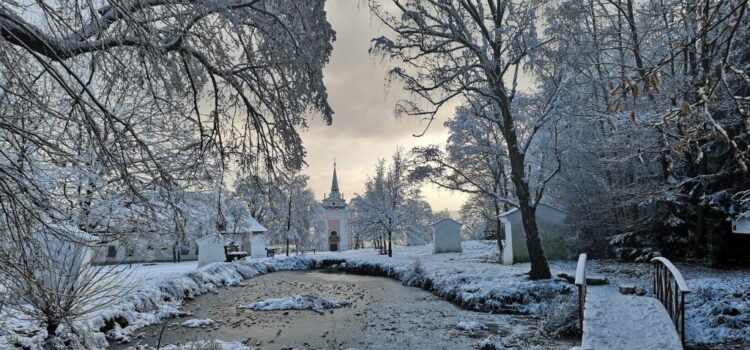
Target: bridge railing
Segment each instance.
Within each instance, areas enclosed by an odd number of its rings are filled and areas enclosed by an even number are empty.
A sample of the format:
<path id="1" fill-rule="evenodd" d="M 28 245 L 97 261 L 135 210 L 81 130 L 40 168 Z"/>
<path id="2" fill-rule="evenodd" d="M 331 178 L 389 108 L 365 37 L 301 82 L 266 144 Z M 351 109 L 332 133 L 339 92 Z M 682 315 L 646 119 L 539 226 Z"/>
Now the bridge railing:
<path id="1" fill-rule="evenodd" d="M 586 272 L 585 270 L 586 266 L 587 254 L 584 253 L 579 255 L 576 272 L 575 279 L 575 284 L 578 290 L 579 308 L 579 324 L 582 333 L 583 331 L 584 309 L 585 308 L 586 292 L 587 287 L 586 280 Z"/>
<path id="2" fill-rule="evenodd" d="M 651 260 L 654 266 L 653 283 L 654 294 L 661 302 L 665 307 L 673 322 L 680 336 L 682 344 L 685 345 L 685 300 L 686 296 L 690 291 L 685 280 L 680 272 L 668 259 L 661 257 L 656 257 Z"/>

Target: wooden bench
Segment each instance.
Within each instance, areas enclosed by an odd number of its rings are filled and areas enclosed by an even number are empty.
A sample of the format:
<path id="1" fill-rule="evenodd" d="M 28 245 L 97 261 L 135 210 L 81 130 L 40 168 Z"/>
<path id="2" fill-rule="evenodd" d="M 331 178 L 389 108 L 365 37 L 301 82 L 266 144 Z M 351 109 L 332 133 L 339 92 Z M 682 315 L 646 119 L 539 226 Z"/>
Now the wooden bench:
<path id="1" fill-rule="evenodd" d="M 245 258 L 248 254 L 247 252 L 239 251 L 239 246 L 235 245 L 237 244 L 232 244 L 234 243 L 224 246 L 225 255 L 226 259 L 226 262 L 230 262 L 234 260 L 237 260 Z"/>
<path id="2" fill-rule="evenodd" d="M 266 248 L 267 257 L 274 257 L 277 250 L 277 249 L 270 248 Z"/>

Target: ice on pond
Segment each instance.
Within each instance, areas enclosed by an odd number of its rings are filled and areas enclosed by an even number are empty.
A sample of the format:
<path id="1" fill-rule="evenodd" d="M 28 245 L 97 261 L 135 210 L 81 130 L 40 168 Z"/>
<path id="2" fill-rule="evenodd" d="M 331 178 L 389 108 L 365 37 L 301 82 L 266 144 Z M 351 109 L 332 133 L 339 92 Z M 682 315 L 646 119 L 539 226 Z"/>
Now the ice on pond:
<path id="1" fill-rule="evenodd" d="M 215 321 L 211 319 L 191 319 L 182 323 L 181 325 L 185 327 L 192 328 L 204 327 L 207 326 L 212 325 L 216 322 Z"/>
<path id="2" fill-rule="evenodd" d="M 475 321 L 463 321 L 458 323 L 456 326 L 457 329 L 467 331 L 476 331 L 481 330 L 485 327 L 482 323 Z"/>
<path id="3" fill-rule="evenodd" d="M 269 299 L 249 304 L 237 306 L 240 309 L 246 309 L 267 311 L 276 310 L 312 310 L 320 313 L 326 309 L 340 308 L 351 304 L 347 301 L 332 299 L 327 299 L 316 294 L 301 294 L 283 298 Z"/>

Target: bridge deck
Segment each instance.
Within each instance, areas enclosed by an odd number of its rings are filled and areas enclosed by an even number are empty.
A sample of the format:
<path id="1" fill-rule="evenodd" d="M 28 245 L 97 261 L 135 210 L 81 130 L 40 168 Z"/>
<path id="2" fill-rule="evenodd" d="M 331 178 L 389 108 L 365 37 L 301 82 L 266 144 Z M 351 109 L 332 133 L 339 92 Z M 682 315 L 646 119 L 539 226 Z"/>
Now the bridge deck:
<path id="1" fill-rule="evenodd" d="M 640 349 L 647 350 L 658 349 L 673 350 L 682 349 L 680 339 L 672 321 L 661 303 L 656 298 L 620 294 L 617 287 L 609 285 L 603 286 L 589 286 L 587 292 L 583 330 L 582 347 L 597 350 Z"/>

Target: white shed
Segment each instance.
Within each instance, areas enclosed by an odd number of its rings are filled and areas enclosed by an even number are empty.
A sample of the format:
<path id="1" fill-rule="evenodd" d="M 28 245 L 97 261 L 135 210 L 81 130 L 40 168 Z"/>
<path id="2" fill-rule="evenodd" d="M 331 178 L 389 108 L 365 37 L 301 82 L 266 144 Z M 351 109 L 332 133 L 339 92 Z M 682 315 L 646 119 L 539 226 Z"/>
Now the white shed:
<path id="1" fill-rule="evenodd" d="M 235 241 L 239 243 L 241 251 L 247 252 L 249 257 L 253 258 L 266 257 L 267 235 L 267 229 L 255 219 L 252 217 L 245 218 L 235 226 L 232 222 L 228 225 L 228 229 L 232 231 L 231 235 Z"/>
<path id="2" fill-rule="evenodd" d="M 94 251 L 93 247 L 97 244 L 97 238 L 71 225 L 66 225 L 48 224 L 47 226 L 36 229 L 33 235 L 35 244 L 29 246 L 29 250 L 40 249 L 46 260 L 43 271 L 37 271 L 45 275 L 44 279 L 51 279 L 53 281 L 64 275 L 77 279 L 79 275 L 85 270 L 89 268 L 93 261 Z M 58 282 L 50 282 L 50 284 L 59 287 Z"/>
<path id="3" fill-rule="evenodd" d="M 750 234 L 750 215 L 742 217 L 736 218 L 732 220 L 732 232 L 736 234 Z"/>
<path id="4" fill-rule="evenodd" d="M 462 252 L 461 239 L 460 231 L 462 224 L 450 218 L 445 218 L 432 224 L 433 232 L 433 240 L 434 246 L 433 253 L 436 254 L 441 253 L 458 252 L 458 253 Z"/>
<path id="5" fill-rule="evenodd" d="M 545 254 L 547 258 L 552 260 L 567 259 L 567 252 L 564 237 L 564 224 L 567 214 L 563 211 L 544 204 L 538 204 L 535 213 L 539 232 Z M 503 264 L 510 264 L 529 261 L 529 256 L 526 243 L 526 235 L 524 230 L 520 211 L 516 208 L 500 214 L 499 218 L 504 227 L 505 241 L 505 245 L 503 251 Z"/>
<path id="6" fill-rule="evenodd" d="M 224 247 L 231 242 L 231 240 L 219 234 L 214 233 L 214 234 L 207 235 L 200 238 L 196 241 L 198 245 L 198 268 L 214 262 L 221 262 L 226 261 Z"/>

